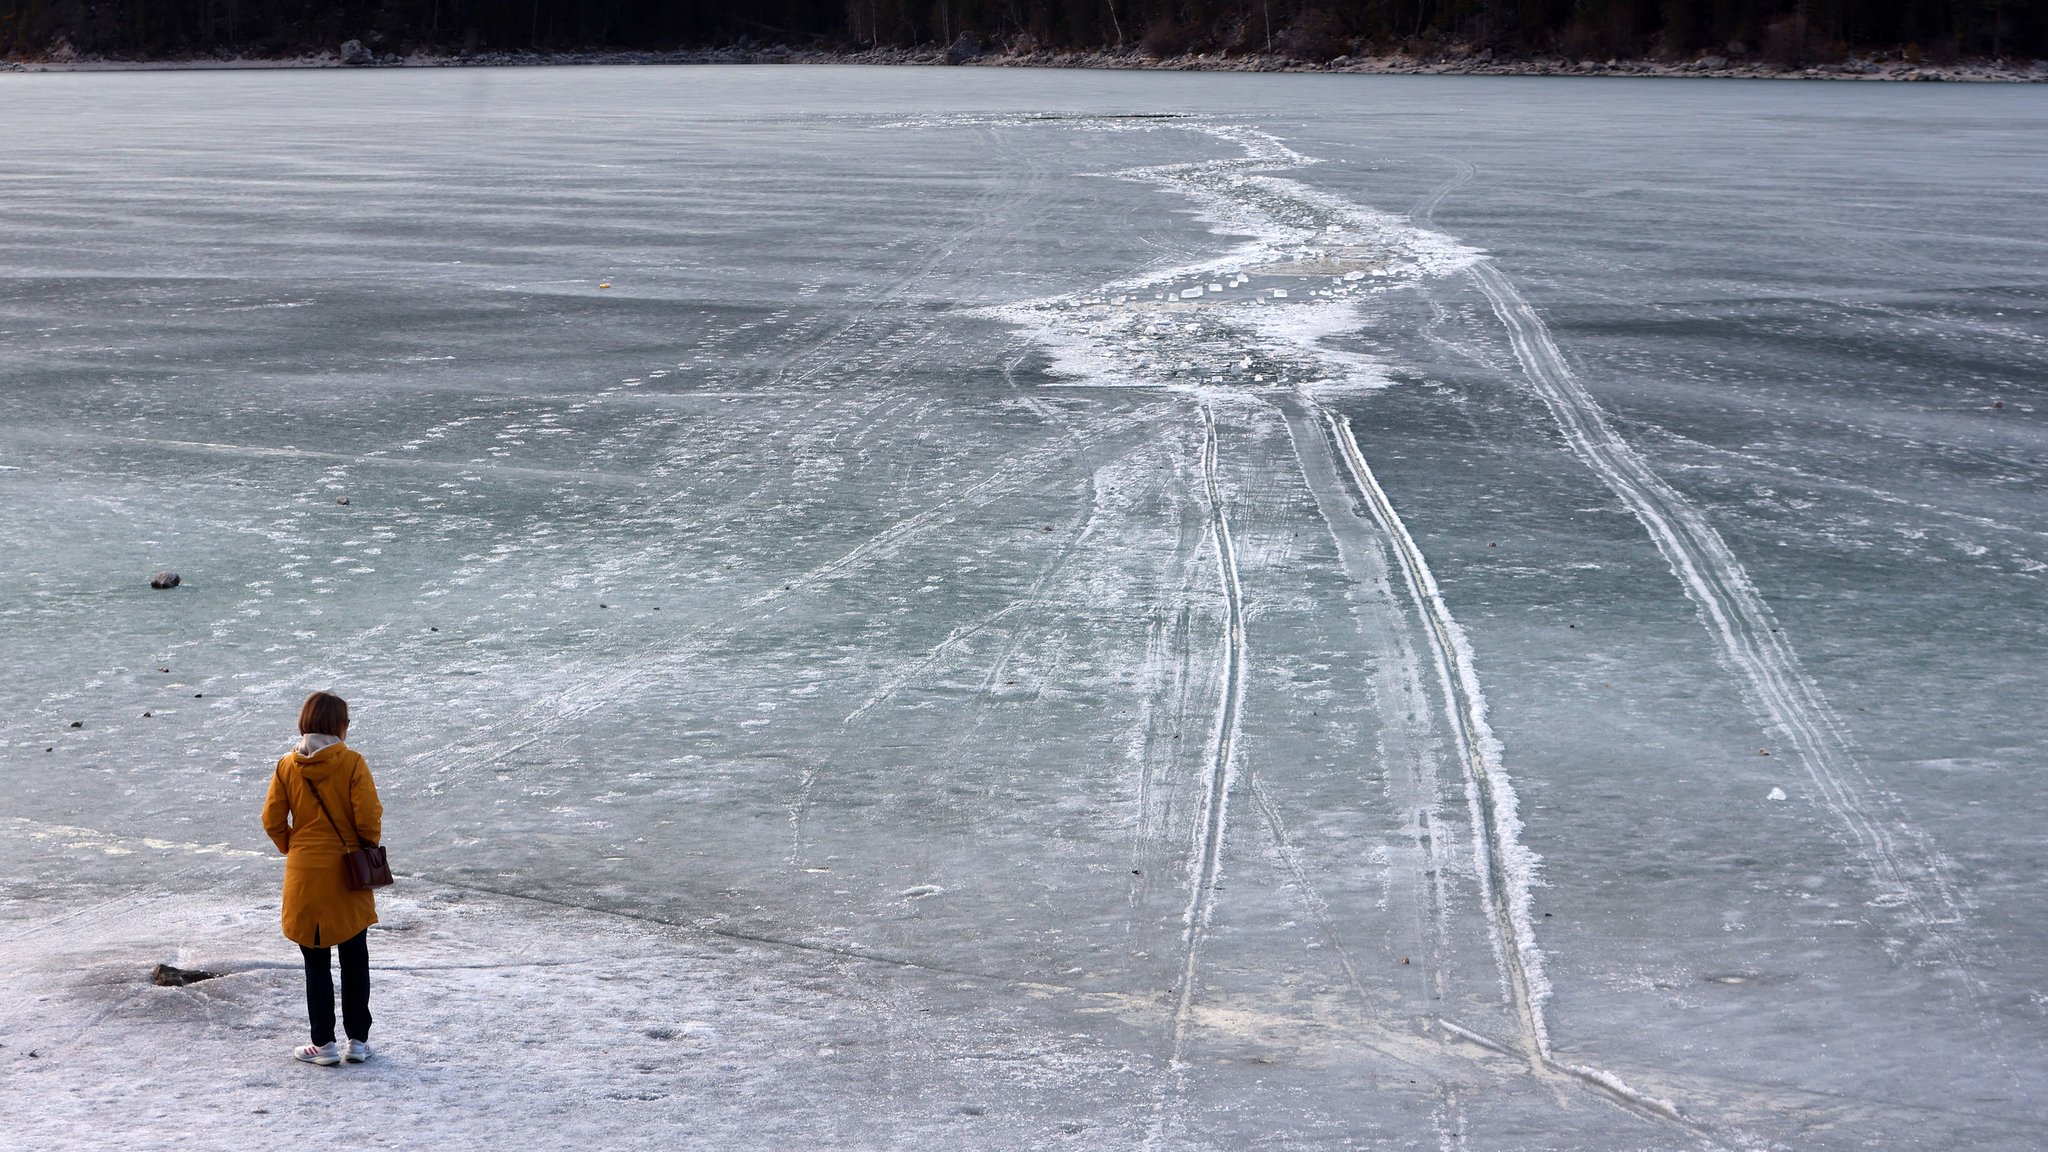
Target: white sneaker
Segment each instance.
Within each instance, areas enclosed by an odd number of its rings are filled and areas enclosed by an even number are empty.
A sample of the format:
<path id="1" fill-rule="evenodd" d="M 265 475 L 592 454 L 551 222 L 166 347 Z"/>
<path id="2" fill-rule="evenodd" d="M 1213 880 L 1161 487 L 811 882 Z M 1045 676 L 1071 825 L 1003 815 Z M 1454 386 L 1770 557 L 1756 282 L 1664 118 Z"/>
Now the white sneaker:
<path id="1" fill-rule="evenodd" d="M 373 1054 L 369 1042 L 365 1040 L 346 1040 L 342 1049 L 344 1057 L 348 1063 L 361 1063 L 370 1060 Z"/>
<path id="2" fill-rule="evenodd" d="M 300 1061 L 322 1066 L 331 1066 L 340 1063 L 342 1058 L 335 1043 L 331 1042 L 325 1045 L 306 1044 L 294 1049 L 291 1054 Z"/>

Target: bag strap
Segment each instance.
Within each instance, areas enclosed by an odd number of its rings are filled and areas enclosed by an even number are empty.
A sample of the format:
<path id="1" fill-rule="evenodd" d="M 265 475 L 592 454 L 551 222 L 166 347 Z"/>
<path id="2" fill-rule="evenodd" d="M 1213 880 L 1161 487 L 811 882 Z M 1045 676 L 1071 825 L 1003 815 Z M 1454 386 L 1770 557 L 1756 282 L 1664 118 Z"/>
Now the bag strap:
<path id="1" fill-rule="evenodd" d="M 317 788 L 310 780 L 306 778 L 301 767 L 300 776 L 301 782 L 311 791 L 316 801 L 331 827 L 336 831 L 338 838 L 340 833 L 339 826 L 335 823 L 322 798 Z M 357 840 L 357 850 L 361 849 L 360 837 L 355 831 L 353 821 L 351 819 L 351 836 Z"/>

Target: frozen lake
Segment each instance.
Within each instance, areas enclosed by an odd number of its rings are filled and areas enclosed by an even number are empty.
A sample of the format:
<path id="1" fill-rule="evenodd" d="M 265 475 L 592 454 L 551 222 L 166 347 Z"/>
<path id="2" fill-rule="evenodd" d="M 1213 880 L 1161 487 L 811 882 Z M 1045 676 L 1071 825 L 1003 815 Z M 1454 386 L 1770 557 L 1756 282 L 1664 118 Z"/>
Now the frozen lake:
<path id="1" fill-rule="evenodd" d="M 21 1146 L 252 1148 L 344 1129 L 370 1145 L 787 1148 L 2035 1148 L 2048 1117 L 2048 803 L 2037 783 L 2048 738 L 2047 94 L 2037 87 L 761 68 L 0 75 L 0 845 L 0 1103 Z M 304 692 L 348 696 L 401 876 L 371 937 L 379 1060 L 329 1072 L 284 1059 L 304 1029 L 295 953 L 275 928 L 279 869 L 256 813 Z M 147 983 L 158 961 L 227 974 L 183 989 Z"/>

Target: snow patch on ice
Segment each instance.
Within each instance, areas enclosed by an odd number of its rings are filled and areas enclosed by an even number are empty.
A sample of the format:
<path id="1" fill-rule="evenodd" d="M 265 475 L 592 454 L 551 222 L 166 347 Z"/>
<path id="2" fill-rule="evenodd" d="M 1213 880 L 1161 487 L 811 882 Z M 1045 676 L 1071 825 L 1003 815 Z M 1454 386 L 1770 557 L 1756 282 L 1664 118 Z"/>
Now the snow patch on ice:
<path id="1" fill-rule="evenodd" d="M 1399 216 L 1375 211 L 1274 173 L 1319 163 L 1258 128 L 1190 118 L 1139 124 L 1116 118 L 1059 117 L 1061 128 L 1108 132 L 1186 131 L 1237 147 L 1240 156 L 1127 169 L 1105 175 L 1160 187 L 1192 203 L 1198 218 L 1221 234 L 1248 238 L 1219 255 L 1073 292 L 981 310 L 1028 330 L 1048 352 L 1053 375 L 1090 386 L 1150 387 L 1207 394 L 1317 384 L 1350 389 L 1385 386 L 1387 378 L 1376 360 L 1329 346 L 1327 340 L 1357 328 L 1356 303 L 1363 297 L 1462 270 L 1483 254 Z M 902 122 L 903 126 L 1023 127 L 1048 122 L 1046 117 L 935 117 Z"/>

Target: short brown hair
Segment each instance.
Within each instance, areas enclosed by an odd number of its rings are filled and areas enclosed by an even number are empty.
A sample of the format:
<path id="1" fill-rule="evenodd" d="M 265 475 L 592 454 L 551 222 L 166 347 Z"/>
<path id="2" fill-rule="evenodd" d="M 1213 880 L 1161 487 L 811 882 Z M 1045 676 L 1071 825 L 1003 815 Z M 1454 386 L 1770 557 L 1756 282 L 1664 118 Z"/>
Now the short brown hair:
<path id="1" fill-rule="evenodd" d="M 298 723 L 299 731 L 303 734 L 321 734 L 340 738 L 349 724 L 349 712 L 347 702 L 337 695 L 322 691 L 315 691 L 307 697 L 302 706 Z"/>

